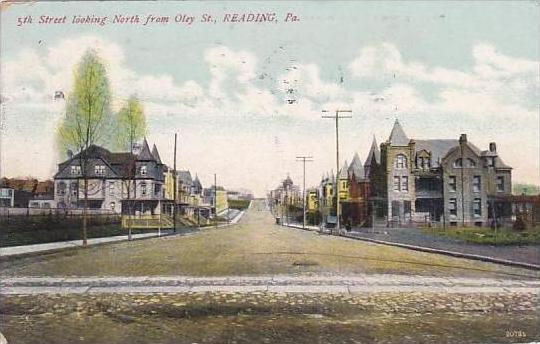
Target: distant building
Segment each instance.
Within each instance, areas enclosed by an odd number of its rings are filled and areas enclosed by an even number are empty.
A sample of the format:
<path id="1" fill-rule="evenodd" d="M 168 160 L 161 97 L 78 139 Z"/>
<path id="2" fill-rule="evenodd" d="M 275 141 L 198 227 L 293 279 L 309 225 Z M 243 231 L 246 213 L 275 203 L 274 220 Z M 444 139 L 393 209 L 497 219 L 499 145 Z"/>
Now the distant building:
<path id="1" fill-rule="evenodd" d="M 14 207 L 15 203 L 15 191 L 13 188 L 3 187 L 1 188 L 0 189 L 0 207 Z"/>

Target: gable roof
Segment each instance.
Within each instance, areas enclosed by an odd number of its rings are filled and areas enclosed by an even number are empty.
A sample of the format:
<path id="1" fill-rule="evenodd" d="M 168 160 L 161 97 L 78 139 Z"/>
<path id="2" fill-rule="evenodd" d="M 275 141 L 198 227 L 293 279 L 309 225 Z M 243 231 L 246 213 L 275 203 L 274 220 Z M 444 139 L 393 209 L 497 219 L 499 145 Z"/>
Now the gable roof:
<path id="1" fill-rule="evenodd" d="M 361 179 L 359 178 L 363 177 L 364 173 L 363 167 L 359 156 L 357 152 L 356 152 L 350 165 L 349 166 L 348 171 L 350 176 L 354 175 L 356 179 Z"/>
<path id="2" fill-rule="evenodd" d="M 154 143 L 152 150 L 152 155 L 158 164 L 162 164 L 162 162 L 159 153 L 155 144 Z"/>
<path id="3" fill-rule="evenodd" d="M 192 185 L 193 182 L 191 174 L 189 170 L 181 170 L 177 172 L 177 174 L 179 181 L 185 185 Z"/>
<path id="4" fill-rule="evenodd" d="M 404 146 L 408 145 L 409 141 L 409 140 L 398 120 L 396 119 L 389 138 L 388 141 L 389 141 L 391 145 L 398 146 Z"/>
<path id="5" fill-rule="evenodd" d="M 372 144 L 371 145 L 370 150 L 364 164 L 366 166 L 370 166 L 374 158 L 377 164 L 381 163 L 380 162 L 380 153 L 375 136 L 373 136 Z"/>

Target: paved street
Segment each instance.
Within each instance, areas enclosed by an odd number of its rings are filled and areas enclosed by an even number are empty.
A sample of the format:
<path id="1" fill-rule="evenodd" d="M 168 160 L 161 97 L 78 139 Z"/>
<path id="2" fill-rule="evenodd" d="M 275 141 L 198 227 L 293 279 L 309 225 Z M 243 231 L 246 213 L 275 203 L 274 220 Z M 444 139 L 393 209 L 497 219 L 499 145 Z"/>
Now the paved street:
<path id="1" fill-rule="evenodd" d="M 8 258 L 0 261 L 0 269 L 4 276 L 200 276 L 292 275 L 346 275 L 378 273 L 451 277 L 462 277 L 511 278 L 518 279 L 539 277 L 539 273 L 535 271 L 403 249 L 314 233 L 275 225 L 274 220 L 261 201 L 252 206 L 238 224 L 230 227 L 205 229 L 193 235 L 178 237 L 172 236 L 129 242 L 123 242 L 43 255 L 38 257 Z"/>
<path id="2" fill-rule="evenodd" d="M 531 342 L 540 339 L 538 309 L 540 280 L 536 271 L 415 251 L 277 226 L 262 202 L 256 202 L 235 226 L 205 229 L 188 236 L 173 236 L 110 244 L 27 257 L 6 257 L 1 261 L 0 298 L 2 332 L 10 343 L 278 343 L 493 343 Z"/>
<path id="3" fill-rule="evenodd" d="M 36 294 L 133 293 L 146 293 L 227 292 L 249 293 L 253 292 L 314 293 L 327 293 L 348 294 L 394 292 L 463 293 L 507 293 L 538 294 L 540 290 L 540 280 L 522 280 L 478 278 L 452 278 L 379 274 L 336 276 L 273 276 L 225 277 L 201 278 L 185 276 L 149 277 L 79 277 L 72 278 L 26 277 L 4 278 L 0 283 L 0 294 Z"/>

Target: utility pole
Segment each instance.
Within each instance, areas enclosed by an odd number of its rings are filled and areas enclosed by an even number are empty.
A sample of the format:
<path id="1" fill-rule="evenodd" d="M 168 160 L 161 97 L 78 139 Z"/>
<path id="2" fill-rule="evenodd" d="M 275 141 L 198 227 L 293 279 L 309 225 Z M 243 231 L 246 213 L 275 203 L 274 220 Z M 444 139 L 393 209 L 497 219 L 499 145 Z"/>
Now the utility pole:
<path id="1" fill-rule="evenodd" d="M 345 110 L 335 109 L 335 115 L 323 115 L 322 118 L 328 118 L 335 119 L 336 143 L 336 183 L 335 187 L 336 197 L 336 227 L 339 235 L 340 227 L 340 198 L 339 200 L 340 195 L 339 170 L 340 166 L 339 155 L 339 119 L 352 118 L 352 115 L 340 115 L 340 113 L 352 113 L 352 110 Z M 322 110 L 323 113 L 328 113 L 331 111 L 326 110 Z"/>
<path id="2" fill-rule="evenodd" d="M 216 229 L 218 227 L 217 214 L 217 176 L 218 175 L 214 174 L 214 213 L 215 211 L 214 217 L 215 225 Z"/>
<path id="3" fill-rule="evenodd" d="M 175 133 L 174 149 L 173 176 L 173 187 L 174 191 L 173 204 L 173 232 L 176 232 L 176 219 L 177 213 L 176 209 L 177 205 L 177 156 L 177 133 Z"/>
<path id="4" fill-rule="evenodd" d="M 303 162 L 303 227 L 305 230 L 306 222 L 306 187 L 305 183 L 306 167 L 306 162 L 312 162 L 314 157 L 310 156 L 297 156 L 296 158 L 298 162 L 299 161 Z"/>

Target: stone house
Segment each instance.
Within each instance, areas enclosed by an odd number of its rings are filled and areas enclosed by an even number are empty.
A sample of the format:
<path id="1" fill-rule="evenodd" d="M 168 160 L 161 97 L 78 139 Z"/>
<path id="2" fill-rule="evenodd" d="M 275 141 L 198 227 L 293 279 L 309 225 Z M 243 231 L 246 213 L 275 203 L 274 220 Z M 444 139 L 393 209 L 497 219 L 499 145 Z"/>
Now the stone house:
<path id="1" fill-rule="evenodd" d="M 508 205 L 496 201 L 497 197 L 511 194 L 511 167 L 507 166 L 498 155 L 495 143 L 490 143 L 488 150 L 481 150 L 467 140 L 467 136 L 463 133 L 458 140 L 446 139 L 422 140 L 409 139 L 398 121 L 396 120 L 388 140 L 381 144 L 380 165 L 375 164 L 370 167 L 374 200 L 383 200 L 385 206 L 381 215 L 386 216 L 389 224 L 396 225 L 405 225 L 414 222 L 439 222 L 452 226 L 489 225 L 493 219 L 510 213 Z"/>

